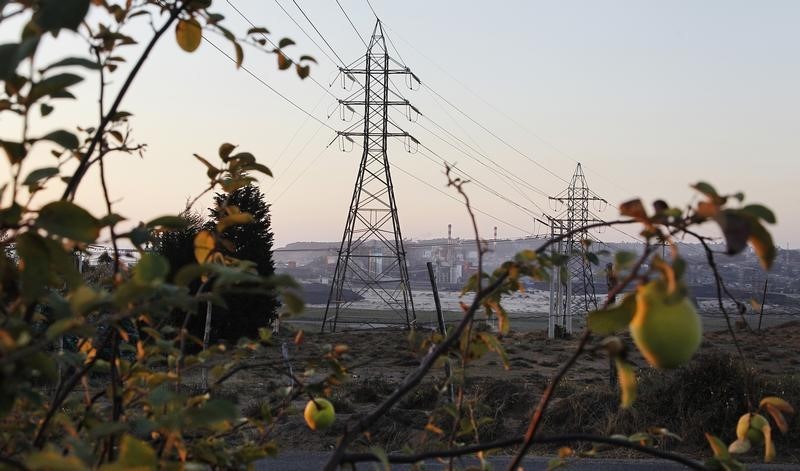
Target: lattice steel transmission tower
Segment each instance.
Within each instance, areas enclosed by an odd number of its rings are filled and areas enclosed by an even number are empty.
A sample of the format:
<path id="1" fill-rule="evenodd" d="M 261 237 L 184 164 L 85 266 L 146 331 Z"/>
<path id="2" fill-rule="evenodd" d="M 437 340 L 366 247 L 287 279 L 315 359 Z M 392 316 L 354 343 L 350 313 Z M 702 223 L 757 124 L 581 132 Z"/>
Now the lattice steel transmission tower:
<path id="1" fill-rule="evenodd" d="M 573 317 L 597 308 L 594 280 L 591 265 L 585 257 L 587 242 L 597 241 L 584 227 L 590 224 L 602 221 L 590 210 L 590 203 L 607 204 L 605 200 L 590 190 L 579 162 L 567 189 L 549 200 L 565 206 L 564 210 L 554 218 L 550 218 L 551 237 L 555 238 L 573 232 L 559 242 L 552 245 L 551 253 L 560 254 L 569 258 L 564 268 L 554 267 L 550 282 L 550 306 L 548 332 L 550 338 L 560 337 L 572 333 Z"/>
<path id="2" fill-rule="evenodd" d="M 323 321 L 322 327 L 335 331 L 341 315 L 352 303 L 344 298 L 345 287 L 360 295 L 371 293 L 380 299 L 410 328 L 415 325 L 416 320 L 401 230 L 387 151 L 388 138 L 405 138 L 408 146 L 419 142 L 394 124 L 389 117 L 390 107 L 403 106 L 416 112 L 416 108 L 391 88 L 390 76 L 398 74 L 416 78 L 408 68 L 389 57 L 382 26 L 378 19 L 364 56 L 349 66 L 339 70 L 343 81 L 348 80 L 362 85 L 358 77 L 363 77 L 364 82 L 360 89 L 339 102 L 341 109 L 355 111 L 355 107 L 363 107 L 363 120 L 338 133 L 344 147 L 347 142 L 354 143 L 353 137 L 363 138 L 363 151 L 339 251 Z"/>

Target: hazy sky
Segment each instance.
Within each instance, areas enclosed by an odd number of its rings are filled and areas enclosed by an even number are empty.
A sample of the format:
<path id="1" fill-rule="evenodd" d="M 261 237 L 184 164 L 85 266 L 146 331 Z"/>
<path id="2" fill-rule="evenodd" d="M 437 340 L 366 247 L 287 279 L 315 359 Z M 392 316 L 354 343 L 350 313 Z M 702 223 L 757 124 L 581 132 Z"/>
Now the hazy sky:
<path id="1" fill-rule="evenodd" d="M 800 246 L 800 223 L 796 208 L 800 198 L 800 1 L 782 1 L 458 1 L 372 0 L 403 60 L 429 86 L 529 157 L 519 155 L 425 90 L 404 90 L 404 94 L 429 118 L 544 193 L 557 195 L 567 184 L 533 164 L 528 157 L 568 181 L 578 160 L 584 164 L 590 187 L 614 204 L 597 215 L 613 219 L 615 204 L 630 197 L 664 198 L 676 206 L 690 203 L 694 195 L 687 185 L 703 178 L 726 192 L 744 191 L 748 197 L 775 208 L 780 223 L 773 228 L 777 243 Z M 276 173 L 276 179 L 262 179 L 262 187 L 273 204 L 273 228 L 279 245 L 298 240 L 338 240 L 341 236 L 360 154 L 339 152 L 335 144 L 324 150 L 335 135 L 273 93 L 204 42 L 194 55 L 180 51 L 171 32 L 158 46 L 121 107 L 135 114 L 132 124 L 137 140 L 149 144 L 145 157 L 114 156 L 108 160 L 116 210 L 136 221 L 180 210 L 186 199 L 202 190 L 205 170 L 191 157 L 194 152 L 214 159 L 219 144 L 228 140 L 253 153 Z M 457 236 L 470 236 L 467 217 L 460 204 L 412 178 L 410 174 L 446 192 L 443 168 L 418 154 L 407 154 L 400 141 L 389 147 L 403 236 L 417 239 L 444 236 L 450 222 Z M 254 23 L 268 27 L 274 40 L 287 35 L 298 43 L 287 50 L 292 55 L 311 54 L 320 61 L 311 72 L 326 88 L 338 70 L 278 7 L 277 1 L 324 47 L 291 0 L 232 0 Z M 245 66 L 280 92 L 336 129 L 348 126 L 332 113 L 336 101 L 312 82 L 276 69 L 274 56 L 246 48 Z M 364 47 L 333 0 L 296 0 L 346 63 L 364 54 Z M 494 225 L 500 237 L 515 237 L 544 231 L 523 211 L 473 185 L 469 193 L 476 207 L 512 225 L 479 214 L 482 235 L 489 238 Z M 398 110 L 395 120 L 435 151 L 506 196 L 537 212 L 534 205 L 485 168 L 420 127 L 435 128 L 430 121 L 408 122 Z M 76 89 L 85 101 L 67 103 L 33 129 L 38 132 L 57 127 L 89 126 L 96 115 L 96 85 L 90 81 Z M 363 35 L 369 35 L 375 22 L 365 0 L 339 0 Z M 50 57 L 87 53 L 81 41 L 66 34 L 49 43 Z M 223 0 L 214 0 L 215 9 L 226 15 L 228 28 L 243 33 L 250 26 Z M 98 214 L 103 213 L 94 174 L 78 198 Z M 550 210 L 546 197 L 529 190 L 526 196 L 545 210 Z M 18 33 L 18 23 L 8 23 L 0 32 L 4 42 Z M 17 130 L 14 122 L 0 122 L 0 135 L 11 138 Z M 39 164 L 28 163 L 26 169 L 53 164 L 42 150 Z M 599 235 L 609 240 L 626 240 L 626 236 L 612 231 Z M 142 39 L 150 26 L 143 22 L 134 30 Z M 347 93 L 336 82 L 329 90 L 343 98 Z M 213 35 L 208 37 L 229 52 L 226 42 Z M 130 47 L 128 58 L 132 63 L 139 50 Z M 114 86 L 121 84 L 124 75 L 116 74 Z"/>

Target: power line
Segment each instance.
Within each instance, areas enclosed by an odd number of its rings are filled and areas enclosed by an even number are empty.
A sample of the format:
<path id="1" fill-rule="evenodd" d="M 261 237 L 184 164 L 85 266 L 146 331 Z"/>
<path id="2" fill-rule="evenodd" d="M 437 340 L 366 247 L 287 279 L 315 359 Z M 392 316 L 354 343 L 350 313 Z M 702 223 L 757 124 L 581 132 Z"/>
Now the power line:
<path id="1" fill-rule="evenodd" d="M 346 65 L 345 63 L 326 39 L 304 11 L 297 2 L 296 0 L 292 0 L 294 4 L 316 32 L 328 47 L 339 60 L 342 66 L 345 67 Z"/>
<path id="2" fill-rule="evenodd" d="M 444 142 L 471 159 L 483 166 L 496 175 L 507 180 L 509 183 L 520 195 L 531 203 L 543 213 L 547 212 L 527 195 L 519 189 L 515 184 L 518 183 L 538 193 L 542 196 L 547 197 L 547 193 L 524 180 L 508 170 L 488 156 L 482 152 L 477 150 L 436 122 L 426 115 L 422 115 L 430 122 L 474 152 L 488 160 L 493 166 L 488 165 L 428 128 L 420 123 L 417 124 L 426 131 Z M 419 145 L 430 152 L 434 154 L 445 162 L 445 159 L 427 145 L 420 143 Z M 398 91 L 398 94 L 404 101 L 405 99 Z M 501 173 L 498 168 L 503 171 Z"/>
<path id="3" fill-rule="evenodd" d="M 336 132 L 336 130 L 332 127 L 300 106 L 280 92 L 271 86 L 260 77 L 245 66 L 241 64 L 240 69 L 243 70 L 260 83 L 295 108 L 332 131 Z M 219 47 L 205 36 L 202 38 L 218 51 L 234 63 L 237 63 L 236 59 Z"/>
<path id="4" fill-rule="evenodd" d="M 226 0 L 230 7 L 234 9 L 251 27 L 256 28 L 256 26 L 237 6 L 233 4 L 231 0 Z M 332 97 L 338 99 L 338 97 L 332 93 L 329 89 L 320 83 L 313 75 L 309 74 L 308 78 L 326 93 Z M 264 40 L 277 49 L 281 49 L 278 45 L 262 32 L 260 34 Z M 281 50 L 281 53 L 294 63 L 298 63 L 299 62 L 289 57 Z M 272 53 L 271 51 L 267 51 L 261 48 L 255 48 L 263 52 Z M 255 47 L 254 45 L 250 44 L 251 46 Z M 245 44 L 249 44 L 246 41 Z"/>
<path id="5" fill-rule="evenodd" d="M 538 162 L 483 125 L 473 118 L 467 113 L 462 110 L 456 105 L 451 102 L 425 83 L 421 83 L 422 86 L 437 96 L 454 109 L 483 130 L 491 135 L 496 139 L 515 152 L 524 157 L 529 161 L 556 178 L 566 183 L 569 182 L 542 164 Z"/>
<path id="6" fill-rule="evenodd" d="M 395 168 L 408 176 L 421 183 L 455 201 L 461 204 L 464 202 L 429 183 L 421 179 L 415 175 L 403 169 L 395 163 L 394 168 Z M 505 220 L 499 218 L 474 206 L 470 205 L 473 210 L 501 223 L 525 233 L 531 232 Z"/>
<path id="7" fill-rule="evenodd" d="M 289 171 L 297 160 L 305 151 L 317 135 L 322 128 L 320 125 L 314 132 L 306 141 L 302 147 L 295 155 L 288 164 L 281 172 L 287 176 Z M 327 145 L 324 149 L 327 149 Z M 292 184 L 295 182 L 293 180 Z"/>
<path id="8" fill-rule="evenodd" d="M 539 218 L 539 214 L 523 206 L 517 202 L 505 196 L 494 189 L 475 178 L 465 171 L 457 167 L 456 165 L 447 163 L 443 158 L 437 155 L 440 159 L 454 170 L 461 174 L 463 179 L 473 182 L 485 191 L 491 194 L 516 207 L 531 216 L 538 221 L 544 223 Z M 419 154 L 425 157 L 435 164 L 439 165 L 432 157 L 420 151 Z"/>
<path id="9" fill-rule="evenodd" d="M 384 23 L 384 25 L 419 54 L 435 66 L 449 78 L 457 83 L 463 88 L 499 114 L 514 124 L 522 130 L 532 135 L 538 140 L 552 149 L 557 153 L 576 163 L 579 161 L 570 154 L 557 146 L 534 131 L 527 127 L 495 105 L 481 96 L 467 85 L 452 74 L 439 63 L 425 54 L 394 30 Z M 588 169 L 595 175 L 599 176 L 619 189 L 629 193 L 629 190 L 621 186 L 613 180 L 598 172 L 591 167 Z"/>
<path id="10" fill-rule="evenodd" d="M 331 63 L 336 64 L 338 63 L 328 54 L 326 50 L 321 47 L 311 36 L 294 18 L 283 6 L 278 0 L 274 0 L 279 7 L 286 15 L 301 31 L 325 56 L 329 59 Z"/>
<path id="11" fill-rule="evenodd" d="M 366 0 L 368 5 L 368 6 L 377 20 L 379 20 L 379 18 L 372 5 L 371 6 L 371 2 L 368 0 Z"/>
<path id="12" fill-rule="evenodd" d="M 276 203 L 289 189 L 293 187 L 296 182 L 315 164 L 328 148 L 328 146 L 323 148 L 301 172 L 301 173 L 297 175 L 291 183 L 287 186 L 273 199 L 273 203 Z"/>
<path id="13" fill-rule="evenodd" d="M 361 35 L 356 27 L 351 20 L 349 16 L 341 4 L 339 0 L 336 0 L 336 2 L 342 12 L 352 27 L 358 37 L 364 45 L 366 47 L 368 47 L 367 43 Z"/>

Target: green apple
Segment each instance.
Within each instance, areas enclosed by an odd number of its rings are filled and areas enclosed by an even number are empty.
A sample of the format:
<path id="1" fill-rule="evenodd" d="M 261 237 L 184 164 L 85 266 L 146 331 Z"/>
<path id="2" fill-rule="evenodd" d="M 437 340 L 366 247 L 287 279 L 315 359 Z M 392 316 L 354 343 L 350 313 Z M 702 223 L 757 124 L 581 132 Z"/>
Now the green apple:
<path id="1" fill-rule="evenodd" d="M 307 424 L 312 430 L 322 430 L 326 429 L 332 425 L 335 419 L 335 412 L 333 404 L 325 398 L 314 398 L 316 399 L 309 400 L 304 411 L 304 417 Z"/>
<path id="2" fill-rule="evenodd" d="M 658 368 L 675 368 L 689 361 L 702 342 L 702 327 L 701 320 L 690 300 L 685 296 L 678 299 L 672 299 L 664 282 L 660 280 L 655 280 L 637 288 L 636 297 L 636 310 L 630 324 L 630 330 L 635 344 L 649 364 Z"/>
<path id="3" fill-rule="evenodd" d="M 759 414 L 753 414 L 750 422 L 750 426 L 747 432 L 747 438 L 755 444 L 760 444 L 764 442 L 764 437 L 763 428 L 769 425 L 769 423 L 765 417 Z"/>

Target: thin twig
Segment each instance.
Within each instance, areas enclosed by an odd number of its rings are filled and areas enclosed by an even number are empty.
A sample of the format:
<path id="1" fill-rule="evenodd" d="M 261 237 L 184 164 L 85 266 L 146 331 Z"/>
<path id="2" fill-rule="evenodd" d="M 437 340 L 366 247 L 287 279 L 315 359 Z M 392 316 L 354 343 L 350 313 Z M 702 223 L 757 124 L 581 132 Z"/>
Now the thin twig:
<path id="1" fill-rule="evenodd" d="M 570 434 L 559 436 L 535 438 L 535 444 L 566 444 L 580 442 L 600 443 L 618 447 L 632 449 L 656 457 L 682 464 L 692 469 L 704 471 L 708 469 L 701 463 L 690 458 L 656 448 L 645 446 L 628 440 L 584 434 Z M 391 454 L 386 457 L 390 463 L 401 464 L 411 464 L 437 458 L 450 458 L 472 454 L 482 451 L 505 448 L 517 445 L 525 441 L 523 436 L 446 450 L 425 452 L 411 455 L 397 455 Z M 360 453 L 356 454 L 344 454 L 341 463 L 377 462 L 382 460 L 377 455 L 370 453 Z"/>
<path id="2" fill-rule="evenodd" d="M 157 42 L 160 38 L 169 28 L 183 10 L 186 4 L 182 4 L 171 9 L 169 18 L 155 34 L 145 48 L 140 57 L 132 69 L 119 91 L 111 107 L 101 120 L 95 133 L 91 141 L 88 149 L 80 160 L 78 166 L 66 186 L 61 198 L 63 200 L 68 200 L 74 198 L 76 192 L 79 184 L 89 167 L 90 159 L 101 140 L 108 125 L 116 114 L 121 103 L 136 76 Z"/>

